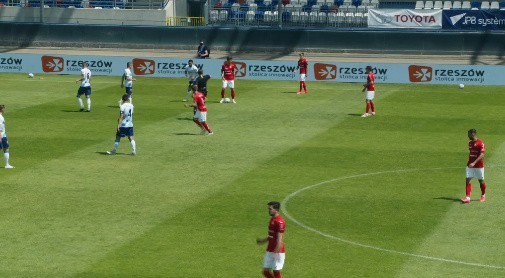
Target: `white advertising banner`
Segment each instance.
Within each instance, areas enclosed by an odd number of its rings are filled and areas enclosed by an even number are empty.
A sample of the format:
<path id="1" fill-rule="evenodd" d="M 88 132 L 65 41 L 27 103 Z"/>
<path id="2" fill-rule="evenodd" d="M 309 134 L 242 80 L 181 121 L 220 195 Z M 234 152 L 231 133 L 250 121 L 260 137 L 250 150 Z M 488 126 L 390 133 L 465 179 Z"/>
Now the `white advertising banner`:
<path id="1" fill-rule="evenodd" d="M 372 9 L 368 11 L 368 27 L 375 28 L 411 28 L 434 29 L 442 29 L 442 10 L 420 10 L 398 9 Z"/>
<path id="2" fill-rule="evenodd" d="M 0 58 L 0 72 L 18 72 L 40 74 L 71 74 L 80 75 L 82 62 L 87 61 L 93 75 L 122 76 L 127 62 L 133 62 L 133 72 L 135 76 L 176 78 L 185 77 L 184 67 L 189 59 L 173 58 L 159 58 L 107 56 L 53 55 L 27 54 L 17 54 L 1 53 Z M 503 66 L 481 65 L 408 64 L 399 64 L 377 63 L 372 65 L 377 83 L 405 83 L 444 84 L 490 85 L 505 85 L 505 79 L 502 75 Z M 234 62 L 236 66 L 236 78 L 254 80 L 280 80 L 295 81 L 299 79 L 299 74 L 297 68 L 297 61 L 279 61 L 241 60 Z M 307 81 L 322 82 L 355 82 L 364 83 L 366 80 L 365 67 L 370 64 L 363 63 L 317 62 L 309 62 Z M 194 59 L 195 65 L 204 70 L 205 74 L 209 74 L 215 78 L 220 78 L 223 60 L 209 59 Z"/>

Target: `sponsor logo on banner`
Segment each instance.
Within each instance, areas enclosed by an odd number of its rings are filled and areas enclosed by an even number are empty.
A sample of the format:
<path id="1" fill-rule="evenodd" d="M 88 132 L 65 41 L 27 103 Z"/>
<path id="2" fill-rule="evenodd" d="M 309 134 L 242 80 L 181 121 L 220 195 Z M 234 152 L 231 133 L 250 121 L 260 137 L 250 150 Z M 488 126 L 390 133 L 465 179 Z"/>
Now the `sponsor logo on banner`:
<path id="1" fill-rule="evenodd" d="M 23 70 L 23 60 L 22 58 L 10 57 L 0 57 L 0 71 L 11 72 L 18 72 Z"/>
<path id="2" fill-rule="evenodd" d="M 132 61 L 133 70 L 135 75 L 151 75 L 155 73 L 156 66 L 155 68 L 156 64 L 154 60 L 146 59 L 134 58 Z"/>
<path id="3" fill-rule="evenodd" d="M 77 59 L 75 60 L 71 58 L 67 58 L 65 61 L 65 69 L 68 73 L 77 72 L 81 72 L 82 67 L 85 62 L 88 64 L 88 67 L 93 74 L 110 74 L 113 70 L 113 62 L 107 59 L 93 60 L 81 60 Z M 107 56 L 103 58 L 108 58 Z"/>
<path id="4" fill-rule="evenodd" d="M 462 29 L 485 30 L 505 30 L 505 12 L 498 10 L 467 10 L 463 11 L 453 10 L 443 11 L 443 29 Z"/>
<path id="5" fill-rule="evenodd" d="M 247 69 L 244 77 L 261 77 L 262 79 L 281 80 L 291 80 L 296 78 L 297 65 L 285 64 L 282 62 L 278 62 L 270 61 L 272 62 L 255 61 L 251 61 L 247 63 Z"/>
<path id="6" fill-rule="evenodd" d="M 432 79 L 432 71 L 433 73 L 432 67 L 424 66 L 412 65 L 408 67 L 409 74 L 409 78 L 410 82 L 430 82 Z"/>
<path id="7" fill-rule="evenodd" d="M 235 72 L 234 70 L 235 77 L 245 77 L 247 74 L 247 64 L 243 62 L 232 62 L 235 66 Z"/>
<path id="8" fill-rule="evenodd" d="M 486 69 L 469 66 L 455 66 L 433 65 L 433 67 L 426 66 L 410 65 L 408 68 L 410 82 L 430 82 L 438 84 L 450 84 L 459 83 L 480 84 L 484 83 L 486 76 Z"/>
<path id="9" fill-rule="evenodd" d="M 366 73 L 366 66 L 361 67 L 343 66 L 339 66 L 338 71 L 338 80 L 346 82 L 355 82 L 366 81 L 368 77 Z M 388 69 L 380 67 L 373 67 L 372 70 L 375 76 L 375 81 L 385 82 L 388 78 Z"/>
<path id="10" fill-rule="evenodd" d="M 314 65 L 314 76 L 316 80 L 332 80 L 336 78 L 337 72 L 337 66 L 332 64 L 328 64 L 316 63 Z"/>
<path id="11" fill-rule="evenodd" d="M 49 73 L 62 72 L 64 69 L 65 60 L 61 57 L 51 56 L 42 56 L 41 58 L 42 68 L 43 72 Z"/>
<path id="12" fill-rule="evenodd" d="M 424 29 L 428 28 L 433 29 L 442 29 L 442 10 L 419 10 L 397 9 L 379 9 L 381 10 L 372 9 L 369 10 L 368 23 L 368 27 L 379 28 L 420 28 Z"/>
<path id="13" fill-rule="evenodd" d="M 169 77 L 181 77 L 185 76 L 185 67 L 188 65 L 187 62 L 177 62 L 177 59 L 173 59 L 176 61 L 171 61 L 167 59 L 164 59 L 162 63 L 160 60 L 157 60 L 156 66 L 154 70 L 156 71 L 156 74 Z M 203 64 L 198 64 L 194 63 L 194 64 L 198 69 L 202 69 L 203 68 Z"/>

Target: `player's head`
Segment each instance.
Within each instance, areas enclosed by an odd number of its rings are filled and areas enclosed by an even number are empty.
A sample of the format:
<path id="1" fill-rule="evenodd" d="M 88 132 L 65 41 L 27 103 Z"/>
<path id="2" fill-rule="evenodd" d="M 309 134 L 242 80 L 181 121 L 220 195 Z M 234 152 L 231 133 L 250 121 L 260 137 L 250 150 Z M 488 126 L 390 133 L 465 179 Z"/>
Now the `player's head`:
<path id="1" fill-rule="evenodd" d="M 203 75 L 204 71 L 203 73 L 203 69 L 199 69 L 198 72 L 199 75 Z"/>
<path id="2" fill-rule="evenodd" d="M 191 88 L 193 93 L 196 93 L 198 90 L 198 85 L 192 85 Z"/>
<path id="3" fill-rule="evenodd" d="M 204 43 L 202 40 L 199 45 L 201 46 L 205 44 Z"/>
<path id="4" fill-rule="evenodd" d="M 369 73 L 373 71 L 371 70 L 373 70 L 371 66 L 367 66 L 366 69 L 366 73 Z"/>
<path id="5" fill-rule="evenodd" d="M 470 140 L 474 140 L 476 137 L 477 132 L 476 129 L 472 129 L 468 130 L 468 136 Z"/>
<path id="6" fill-rule="evenodd" d="M 233 58 L 230 56 L 229 55 L 226 59 L 227 64 L 230 64 L 232 62 Z"/>
<path id="7" fill-rule="evenodd" d="M 304 52 L 302 52 L 300 53 L 299 54 L 300 59 L 304 58 Z"/>
<path id="8" fill-rule="evenodd" d="M 189 59 L 191 60 L 188 60 L 188 65 L 191 66 L 193 65 L 193 60 Z"/>
<path id="9" fill-rule="evenodd" d="M 1 104 L 0 107 L 0 113 L 3 113 L 5 109 L 5 105 Z"/>
<path id="10" fill-rule="evenodd" d="M 131 62 L 127 62 L 126 66 L 127 68 L 131 68 Z"/>
<path id="11" fill-rule="evenodd" d="M 83 62 L 82 65 L 83 68 L 87 68 L 88 66 L 88 62 Z"/>
<path id="12" fill-rule="evenodd" d="M 130 98 L 131 97 L 127 94 L 124 94 L 122 97 L 122 101 L 124 102 L 128 102 Z"/>
<path id="13" fill-rule="evenodd" d="M 272 201 L 268 203 L 269 213 L 270 216 L 275 216 L 279 211 L 281 206 L 279 202 L 275 201 Z"/>

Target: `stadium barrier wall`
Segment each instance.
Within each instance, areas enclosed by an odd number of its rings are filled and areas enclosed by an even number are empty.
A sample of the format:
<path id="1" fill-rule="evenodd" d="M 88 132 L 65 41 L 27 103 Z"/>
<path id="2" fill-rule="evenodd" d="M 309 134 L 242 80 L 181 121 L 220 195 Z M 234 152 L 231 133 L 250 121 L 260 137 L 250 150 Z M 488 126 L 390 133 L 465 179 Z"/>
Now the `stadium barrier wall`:
<path id="1" fill-rule="evenodd" d="M 167 58 L 108 56 L 95 56 L 63 55 L 53 56 L 37 54 L 16 54 L 2 53 L 0 57 L 0 72 L 13 72 L 57 74 L 73 74 L 80 75 L 82 62 L 86 60 L 93 75 L 119 76 L 123 74 L 126 63 L 130 61 L 133 63 L 133 71 L 135 76 L 176 78 L 185 77 L 184 68 L 188 59 L 172 58 Z M 479 65 L 405 64 L 397 64 L 379 63 L 371 65 L 376 76 L 376 83 L 409 83 L 442 84 L 505 85 L 505 79 L 502 75 L 503 66 Z M 264 80 L 283 80 L 294 81 L 298 80 L 297 61 L 278 61 L 243 60 L 235 62 L 237 79 Z M 353 82 L 366 83 L 365 67 L 369 64 L 364 63 L 316 62 L 310 62 L 308 71 L 307 80 L 317 82 Z M 195 64 L 207 74 L 219 79 L 221 75 L 220 71 L 223 60 L 213 59 L 196 59 Z"/>
<path id="2" fill-rule="evenodd" d="M 288 53 L 299 50 L 328 52 L 391 53 L 438 54 L 504 55 L 505 47 L 505 34 L 498 32 L 460 32 L 396 30 L 376 30 L 358 29 L 354 30 L 251 28 L 186 27 L 113 26 L 44 24 L 18 23 L 0 23 L 0 45 L 16 47 L 41 46 L 66 47 L 113 47 L 145 49 L 196 49 L 200 40 L 204 40 L 211 50 L 269 52 Z"/>
<path id="3" fill-rule="evenodd" d="M 505 30 L 505 10 L 448 10 L 443 12 L 443 29 L 472 30 Z"/>
<path id="4" fill-rule="evenodd" d="M 162 10 L 119 9 L 87 9 L 65 8 L 44 8 L 43 15 L 43 22 L 48 23 L 71 24 L 105 24 L 128 25 L 166 26 L 166 11 Z M 34 23 L 41 22 L 41 15 L 40 8 L 1 7 L 0 12 L 0 21 L 5 22 L 15 22 Z M 60 34 L 62 37 L 66 34 Z"/>

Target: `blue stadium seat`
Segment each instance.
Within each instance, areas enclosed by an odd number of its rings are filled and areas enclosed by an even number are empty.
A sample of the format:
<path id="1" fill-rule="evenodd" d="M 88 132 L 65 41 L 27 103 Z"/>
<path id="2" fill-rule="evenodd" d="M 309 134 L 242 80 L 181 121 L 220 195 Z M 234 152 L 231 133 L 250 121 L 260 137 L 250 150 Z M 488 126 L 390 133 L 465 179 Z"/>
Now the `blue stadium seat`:
<path id="1" fill-rule="evenodd" d="M 310 5 L 306 5 L 302 7 L 302 11 L 305 12 L 310 12 L 311 10 L 311 6 Z"/>
<path id="2" fill-rule="evenodd" d="M 40 7 L 40 1 L 38 0 L 29 0 L 28 3 L 29 6 L 32 7 Z"/>
<path id="3" fill-rule="evenodd" d="M 222 9 L 230 10 L 231 8 L 232 3 L 231 5 L 228 1 L 227 3 L 224 3 L 222 7 Z"/>
<path id="4" fill-rule="evenodd" d="M 263 21 L 264 16 L 264 12 L 262 11 L 257 11 L 255 15 L 255 19 L 258 21 Z"/>
<path id="5" fill-rule="evenodd" d="M 259 6 L 261 4 L 263 4 L 263 0 L 255 0 L 255 3 Z"/>
<path id="6" fill-rule="evenodd" d="M 356 7 L 361 5 L 362 1 L 360 0 L 352 0 L 352 5 L 356 6 Z"/>
<path id="7" fill-rule="evenodd" d="M 291 20 L 291 12 L 283 12 L 282 15 L 282 21 L 285 22 L 290 22 Z"/>
<path id="8" fill-rule="evenodd" d="M 499 6 L 501 10 L 502 9 L 505 9 L 505 2 L 500 2 Z"/>
<path id="9" fill-rule="evenodd" d="M 228 3 L 231 5 L 235 3 L 237 1 L 233 0 L 228 0 L 227 4 Z"/>
<path id="10" fill-rule="evenodd" d="M 471 8 L 475 8 L 480 9 L 481 6 L 481 2 L 479 2 L 473 1 L 475 2 L 471 2 Z"/>
<path id="11" fill-rule="evenodd" d="M 320 7 L 320 11 L 323 12 L 327 13 L 328 11 L 329 13 L 329 7 L 326 5 L 324 5 Z"/>
<path id="12" fill-rule="evenodd" d="M 312 6 L 317 4 L 317 0 L 308 0 L 307 5 L 311 7 L 312 7 Z"/>
<path id="13" fill-rule="evenodd" d="M 344 0 L 335 0 L 334 3 L 334 4 L 338 6 L 342 6 L 344 2 Z"/>

